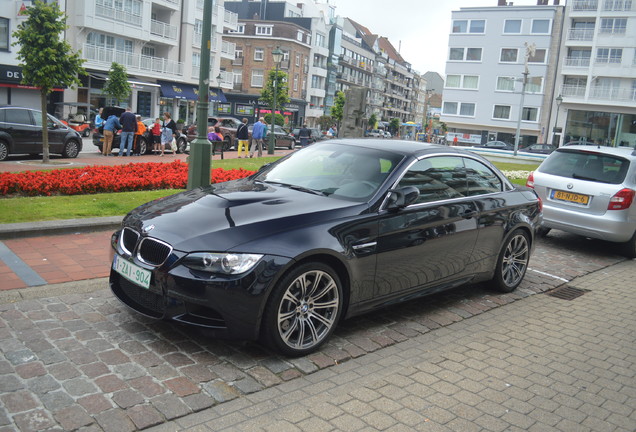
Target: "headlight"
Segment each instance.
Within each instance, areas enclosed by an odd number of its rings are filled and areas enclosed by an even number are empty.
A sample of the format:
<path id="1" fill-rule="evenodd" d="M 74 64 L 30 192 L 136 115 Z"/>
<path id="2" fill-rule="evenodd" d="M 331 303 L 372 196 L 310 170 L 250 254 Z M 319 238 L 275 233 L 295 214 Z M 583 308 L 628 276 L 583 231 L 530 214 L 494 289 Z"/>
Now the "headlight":
<path id="1" fill-rule="evenodd" d="M 197 253 L 192 253 L 183 258 L 182 264 L 187 267 L 195 270 L 199 270 L 213 273 L 230 274 L 238 274 L 246 272 L 253 268 L 263 256 L 259 254 L 244 254 L 222 253 L 201 252 Z"/>

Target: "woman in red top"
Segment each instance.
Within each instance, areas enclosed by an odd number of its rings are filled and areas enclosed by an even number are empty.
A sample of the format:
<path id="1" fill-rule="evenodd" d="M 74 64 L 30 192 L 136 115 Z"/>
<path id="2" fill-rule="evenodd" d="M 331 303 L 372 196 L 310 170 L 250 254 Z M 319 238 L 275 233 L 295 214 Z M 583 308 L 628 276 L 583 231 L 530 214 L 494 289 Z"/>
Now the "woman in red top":
<path id="1" fill-rule="evenodd" d="M 151 133 L 153 140 L 153 154 L 158 154 L 161 150 L 161 122 L 160 118 L 156 118 L 154 124 L 153 124 L 151 129 Z"/>

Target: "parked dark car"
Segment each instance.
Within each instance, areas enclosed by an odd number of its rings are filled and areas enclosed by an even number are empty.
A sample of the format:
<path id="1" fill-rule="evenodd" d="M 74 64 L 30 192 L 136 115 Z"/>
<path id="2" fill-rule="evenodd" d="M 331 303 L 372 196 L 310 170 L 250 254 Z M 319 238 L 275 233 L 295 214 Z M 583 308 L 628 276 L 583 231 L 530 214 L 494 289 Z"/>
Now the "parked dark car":
<path id="1" fill-rule="evenodd" d="M 310 144 L 317 142 L 315 141 L 326 139 L 326 138 L 319 129 L 315 128 L 308 128 L 311 133 L 309 140 Z M 294 139 L 296 147 L 300 145 L 300 141 L 299 134 L 301 128 L 294 128 L 290 134 L 290 136 Z"/>
<path id="2" fill-rule="evenodd" d="M 341 320 L 401 301 L 470 283 L 488 281 L 489 287 L 508 293 L 520 284 L 527 269 L 541 213 L 540 202 L 532 189 L 514 186 L 489 161 L 471 152 L 432 144 L 395 140 L 388 149 L 383 139 L 335 139 L 308 146 L 267 165 L 248 178 L 198 188 L 142 205 L 125 216 L 121 228 L 112 235 L 110 286 L 116 297 L 139 313 L 157 319 L 170 319 L 206 328 L 209 335 L 261 341 L 290 357 L 315 352 L 328 338 Z"/>
<path id="3" fill-rule="evenodd" d="M 533 144 L 521 149 L 520 150 L 524 152 L 544 154 L 549 154 L 553 152 L 556 148 L 555 146 L 548 144 L 542 144 L 536 143 L 538 144 Z"/>
<path id="4" fill-rule="evenodd" d="M 290 150 L 295 148 L 295 139 L 280 126 L 275 125 L 275 147 L 280 147 L 290 149 Z M 264 147 L 267 147 L 269 143 L 269 138 L 271 131 L 271 125 L 266 126 L 268 129 L 267 134 L 264 139 Z M 250 142 L 251 143 L 253 124 L 249 124 L 248 127 L 248 131 Z"/>
<path id="5" fill-rule="evenodd" d="M 4 160 L 11 154 L 24 154 L 37 155 L 42 153 L 43 149 L 42 116 L 42 111 L 10 105 L 0 105 L 0 161 Z M 49 147 L 49 153 L 60 154 L 66 158 L 76 158 L 82 149 L 82 139 L 79 133 L 65 125 L 60 120 L 47 113 L 48 120 L 47 124 Z"/>
<path id="6" fill-rule="evenodd" d="M 220 126 L 219 127 L 224 138 L 223 151 L 227 151 L 234 147 L 237 144 L 236 133 L 238 126 L 242 123 L 238 119 L 231 117 L 208 117 L 208 129 L 211 127 Z M 194 140 L 197 136 L 197 123 L 192 123 L 185 128 L 183 134 L 177 139 L 177 153 L 183 153 L 189 150 L 190 142 Z"/>
<path id="7" fill-rule="evenodd" d="M 476 145 L 475 144 L 474 148 L 497 149 L 502 150 L 508 150 L 513 151 L 514 149 L 514 145 L 501 141 L 490 141 L 484 144 Z"/>
<path id="8" fill-rule="evenodd" d="M 146 118 L 141 121 L 146 125 L 147 130 L 143 134 L 139 145 L 140 145 L 139 154 L 142 155 L 150 153 L 153 147 L 153 140 L 152 135 L 148 127 L 152 127 L 154 120 L 153 118 Z M 95 128 L 93 132 L 93 144 L 98 147 L 99 151 L 102 152 L 104 138 L 102 128 Z M 114 115 L 120 117 L 125 110 L 124 108 L 118 107 L 104 107 L 102 114 L 104 121 L 111 115 Z M 117 130 L 113 138 L 112 151 L 118 153 L 121 141 L 121 130 Z"/>

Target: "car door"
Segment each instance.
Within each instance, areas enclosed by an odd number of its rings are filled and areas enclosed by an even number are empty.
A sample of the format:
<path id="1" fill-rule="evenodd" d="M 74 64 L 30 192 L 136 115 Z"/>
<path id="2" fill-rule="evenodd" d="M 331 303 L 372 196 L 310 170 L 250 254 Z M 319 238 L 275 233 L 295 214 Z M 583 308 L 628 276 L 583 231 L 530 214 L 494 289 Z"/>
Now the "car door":
<path id="1" fill-rule="evenodd" d="M 49 151 L 53 153 L 61 153 L 63 148 L 65 138 L 68 133 L 69 128 L 53 118 L 49 115 L 47 115 L 47 126 L 49 147 Z M 43 140 L 41 130 L 42 130 L 41 119 L 41 111 L 32 111 L 34 117 L 34 121 L 37 127 L 40 131 L 39 135 L 40 139 L 39 138 L 38 152 L 43 152 Z"/>
<path id="2" fill-rule="evenodd" d="M 423 288 L 437 288 L 462 277 L 465 268 L 469 264 L 478 233 L 476 204 L 467 195 L 467 178 L 462 156 L 436 156 L 419 160 L 408 169 L 395 187 L 415 186 L 421 192 L 416 202 L 399 211 L 388 211 L 380 216 L 377 249 L 378 258 L 375 297 L 402 296 Z"/>
<path id="3" fill-rule="evenodd" d="M 41 153 L 41 129 L 35 125 L 31 110 L 24 108 L 7 108 L 5 112 L 6 129 L 13 139 L 13 153 Z"/>

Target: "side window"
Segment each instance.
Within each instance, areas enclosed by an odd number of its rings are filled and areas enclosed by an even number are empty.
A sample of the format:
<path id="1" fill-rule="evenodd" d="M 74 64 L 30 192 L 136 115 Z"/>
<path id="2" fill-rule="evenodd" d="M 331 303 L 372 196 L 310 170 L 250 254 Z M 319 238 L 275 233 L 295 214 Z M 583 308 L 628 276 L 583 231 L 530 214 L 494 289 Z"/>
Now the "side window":
<path id="1" fill-rule="evenodd" d="M 503 190 L 503 183 L 499 178 L 489 167 L 478 161 L 466 158 L 465 160 L 467 182 L 468 186 L 468 191 L 467 195 L 471 196 L 483 194 L 499 192 Z"/>
<path id="2" fill-rule="evenodd" d="M 28 110 L 22 109 L 6 109 L 6 123 L 20 124 L 32 126 L 33 122 L 30 114 Z"/>
<path id="3" fill-rule="evenodd" d="M 467 181 L 466 170 L 461 157 L 449 156 L 442 156 L 423 159 L 417 162 L 408 170 L 400 181 L 397 187 L 414 186 L 419 189 L 420 194 L 415 204 L 424 203 L 467 196 Z"/>

